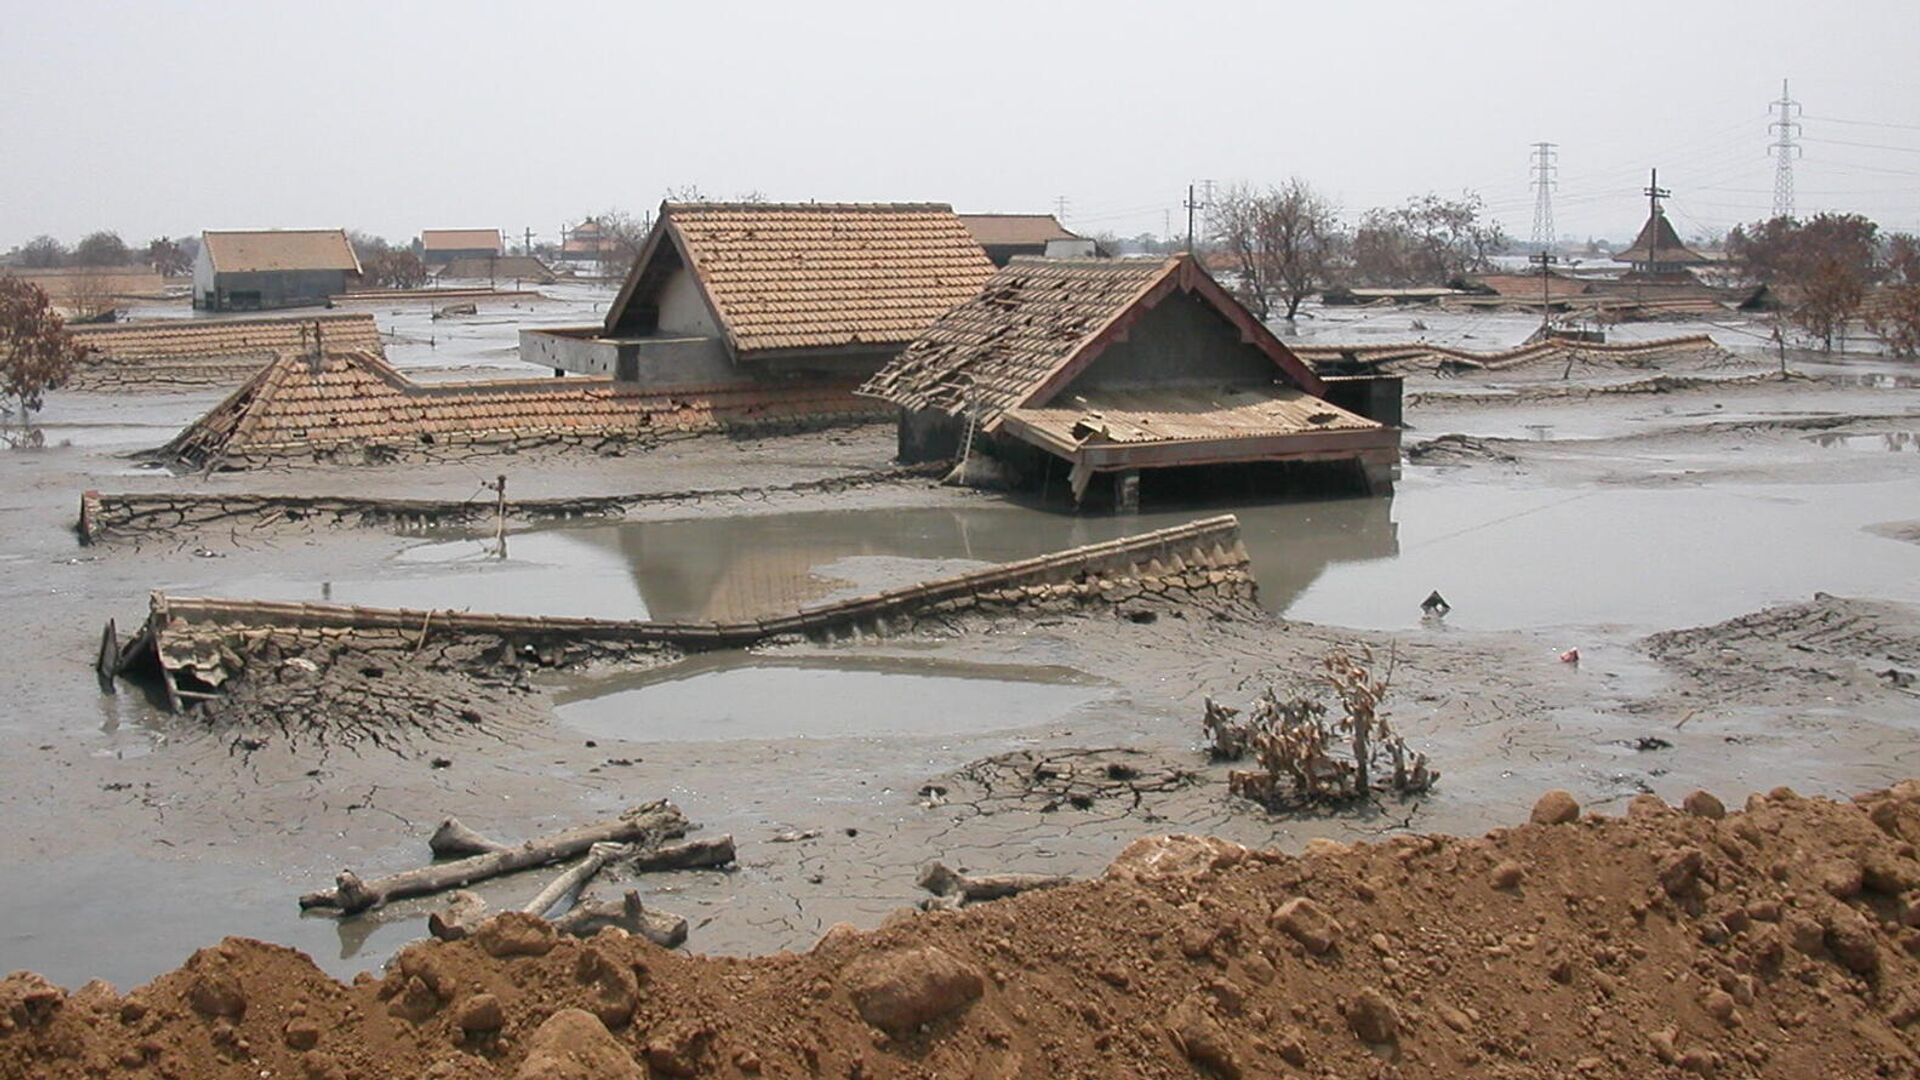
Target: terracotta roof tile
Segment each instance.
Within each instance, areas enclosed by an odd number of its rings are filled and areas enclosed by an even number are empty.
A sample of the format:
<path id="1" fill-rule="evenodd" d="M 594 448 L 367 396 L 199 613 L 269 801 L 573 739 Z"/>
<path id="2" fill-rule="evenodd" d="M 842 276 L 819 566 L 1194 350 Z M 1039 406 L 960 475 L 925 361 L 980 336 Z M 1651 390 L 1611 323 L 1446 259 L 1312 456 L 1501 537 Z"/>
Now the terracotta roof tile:
<path id="1" fill-rule="evenodd" d="M 976 401 L 987 417 L 1016 405 L 1064 363 L 1079 347 L 1171 271 L 1177 260 L 1129 259 L 1051 260 L 1018 258 L 987 281 L 975 296 L 941 317 L 860 391 L 912 410 L 932 408 L 956 414 Z"/>
<path id="2" fill-rule="evenodd" d="M 317 347 L 327 352 L 360 351 L 382 354 L 381 336 L 372 314 L 332 313 L 297 317 L 238 319 L 170 320 L 69 327 L 86 352 L 84 361 L 75 369 L 73 386 L 83 389 L 97 389 L 195 385 L 230 385 L 246 380 L 267 363 L 281 357 L 310 355 Z"/>
<path id="3" fill-rule="evenodd" d="M 504 250 L 500 232 L 496 229 L 428 229 L 422 231 L 421 238 L 423 249 L 429 252 L 455 250 L 486 250 L 498 253 Z"/>
<path id="4" fill-rule="evenodd" d="M 358 274 L 361 268 L 343 229 L 306 230 L 205 231 L 201 236 L 216 271 L 222 273 L 299 270 L 342 270 Z"/>
<path id="5" fill-rule="evenodd" d="M 1068 230 L 1052 214 L 1036 213 L 1021 213 L 1007 214 L 992 213 L 988 214 L 960 214 L 960 220 L 982 246 L 1028 245 L 1043 246 L 1050 241 L 1060 239 L 1078 239 L 1077 235 Z"/>
<path id="6" fill-rule="evenodd" d="M 440 435 L 502 443 L 553 436 L 638 437 L 646 429 L 714 430 L 732 418 L 751 415 L 773 400 L 791 404 L 799 413 L 880 413 L 876 407 L 851 396 L 851 383 L 823 383 L 786 387 L 732 386 L 667 394 L 604 378 L 576 377 L 512 381 L 420 384 L 411 382 L 373 353 L 357 352 L 328 356 L 318 363 L 298 355 L 275 361 L 173 440 L 161 454 L 194 467 L 299 456 L 352 446 L 380 446 L 410 450 L 430 449 Z"/>
<path id="7" fill-rule="evenodd" d="M 661 210 L 661 226 L 676 234 L 736 353 L 789 349 L 904 344 L 954 305 L 970 297 L 994 270 L 983 250 L 948 206 L 935 204 L 758 204 L 666 203 Z"/>

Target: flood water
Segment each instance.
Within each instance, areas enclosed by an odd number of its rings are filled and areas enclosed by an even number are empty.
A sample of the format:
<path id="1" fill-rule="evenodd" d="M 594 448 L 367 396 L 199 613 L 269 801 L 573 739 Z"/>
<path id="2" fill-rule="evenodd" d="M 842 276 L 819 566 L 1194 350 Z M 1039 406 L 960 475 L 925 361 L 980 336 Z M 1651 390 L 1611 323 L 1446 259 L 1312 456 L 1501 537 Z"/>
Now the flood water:
<path id="1" fill-rule="evenodd" d="M 643 742 L 905 737 L 955 735 L 1031 727 L 1057 719 L 1100 696 L 1099 686 L 1066 669 L 962 664 L 929 659 L 803 660 L 752 658 L 723 654 L 693 658 L 660 672 L 580 686 L 555 695 L 558 721 L 593 739 Z"/>
<path id="2" fill-rule="evenodd" d="M 1347 498 L 1235 506 L 1266 608 L 1293 618 L 1359 628 L 1393 629 L 1419 626 L 1419 602 L 1436 589 L 1452 603 L 1451 627 L 1496 630 L 1605 625 L 1640 631 L 1707 623 L 1817 591 L 1920 600 L 1920 547 L 1866 531 L 1920 504 L 1920 475 L 1894 481 L 1559 488 L 1504 479 L 1494 473 L 1410 470 L 1393 498 Z M 1083 516 L 984 502 L 974 507 L 807 512 L 550 528 L 512 536 L 506 560 L 492 558 L 484 541 L 438 541 L 409 548 L 379 572 L 330 582 L 269 577 L 169 584 L 172 592 L 608 618 L 723 621 L 754 617 L 1186 522 L 1222 508 L 1163 510 L 1125 516 Z M 1861 445 L 1887 449 L 1876 434 Z"/>

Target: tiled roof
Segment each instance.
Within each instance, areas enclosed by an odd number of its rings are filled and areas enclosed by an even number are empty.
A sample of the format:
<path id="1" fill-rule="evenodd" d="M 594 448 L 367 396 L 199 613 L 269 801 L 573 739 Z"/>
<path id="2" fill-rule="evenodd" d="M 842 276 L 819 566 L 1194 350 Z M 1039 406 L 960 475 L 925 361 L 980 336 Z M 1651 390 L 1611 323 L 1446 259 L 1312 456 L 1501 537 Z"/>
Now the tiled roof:
<path id="1" fill-rule="evenodd" d="M 667 256 L 663 245 L 673 241 L 699 282 L 734 353 L 904 345 L 954 305 L 972 296 L 993 270 L 982 248 L 946 204 L 766 204 L 664 203 L 654 232 L 608 316 L 608 332 L 618 332 L 628 304 L 642 288 L 657 288 L 662 279 L 651 264 Z"/>
<path id="2" fill-rule="evenodd" d="M 358 273 L 361 268 L 343 229 L 319 230 L 206 231 L 201 235 L 215 270 L 222 273 L 300 270 L 341 270 Z"/>
<path id="3" fill-rule="evenodd" d="M 556 281 L 554 272 L 535 256 L 518 255 L 493 257 L 460 257 L 449 260 L 438 276 L 444 279 L 466 280 L 497 279 L 520 279 L 544 283 Z"/>
<path id="4" fill-rule="evenodd" d="M 1627 249 L 1613 253 L 1611 257 L 1616 262 L 1651 263 L 1670 265 L 1700 265 L 1711 261 L 1686 247 L 1664 214 L 1657 212 L 1651 215 L 1635 240 Z"/>
<path id="5" fill-rule="evenodd" d="M 1043 431 L 1062 443 L 1084 445 L 1107 443 L 1131 444 L 1258 437 L 1326 431 L 1361 431 L 1377 429 L 1380 425 L 1292 387 L 1277 385 L 1231 389 L 1188 387 L 1160 387 L 1138 390 L 1102 389 L 1074 402 L 1057 402 L 1045 407 L 1012 409 L 1007 419 Z"/>
<path id="6" fill-rule="evenodd" d="M 1470 279 L 1502 297 L 1522 302 L 1539 302 L 1543 292 L 1542 276 L 1538 274 L 1483 274 Z M 1588 282 L 1565 278 L 1558 275 L 1548 275 L 1545 291 L 1550 302 L 1562 300 L 1583 294 L 1588 290 Z"/>
<path id="7" fill-rule="evenodd" d="M 71 326 L 70 330 L 94 360 L 131 362 L 184 361 L 223 358 L 248 358 L 264 362 L 281 356 L 309 354 L 318 346 L 329 352 L 355 350 L 381 352 L 381 339 L 373 315 L 361 313 L 330 313 L 298 317 L 239 319 L 156 320 L 145 322 Z"/>
<path id="8" fill-rule="evenodd" d="M 1636 367 L 1684 365 L 1715 366 L 1731 362 L 1735 357 L 1704 334 L 1634 342 L 1598 343 L 1553 339 L 1493 352 L 1473 351 L 1426 343 L 1294 344 L 1293 351 L 1302 358 L 1317 364 L 1346 360 L 1387 372 L 1402 372 L 1447 366 L 1498 371 L 1535 365 L 1562 366 L 1571 360 L 1583 363 L 1615 363 Z"/>
<path id="9" fill-rule="evenodd" d="M 166 458 L 197 467 L 298 456 L 348 447 L 384 447 L 400 451 L 432 453 L 437 448 L 575 437 L 642 438 L 658 433 L 716 431 L 733 424 L 769 423 L 876 411 L 850 394 L 851 384 L 818 383 L 774 389 L 750 385 L 664 393 L 605 378 L 576 377 L 510 381 L 420 384 L 411 382 L 374 354 L 361 352 L 330 356 L 319 362 L 293 356 L 274 362 L 174 439 L 161 453 Z"/>
<path id="10" fill-rule="evenodd" d="M 87 353 L 73 372 L 70 384 L 74 389 L 100 391 L 133 391 L 232 386 L 243 382 L 277 358 L 310 356 L 316 352 L 367 351 L 380 354 L 381 336 L 371 314 L 329 313 L 297 318 L 266 318 L 223 320 L 160 320 L 124 324 L 76 326 L 69 328 Z"/>
<path id="11" fill-rule="evenodd" d="M 1178 289 L 1198 291 L 1230 318 L 1239 317 L 1245 333 L 1299 381 L 1317 390 L 1318 382 L 1292 354 L 1217 285 L 1191 257 L 1176 256 L 1166 259 L 1061 259 L 1017 258 L 993 276 L 972 299 L 950 311 L 861 388 L 861 392 L 912 410 L 934 409 L 956 415 L 978 405 L 981 422 L 991 428 L 999 414 L 1014 407 L 1047 404 L 1034 398 L 1072 364 L 1086 360 L 1106 331 L 1157 297 Z"/>
<path id="12" fill-rule="evenodd" d="M 1053 214 L 960 214 L 960 219 L 981 246 L 1026 245 L 1043 246 L 1049 241 L 1059 239 L 1076 239 L 1077 235 L 1064 228 Z"/>
<path id="13" fill-rule="evenodd" d="M 421 235 L 423 249 L 430 251 L 465 250 L 487 250 L 498 252 L 503 250 L 501 235 L 497 229 L 427 229 Z"/>

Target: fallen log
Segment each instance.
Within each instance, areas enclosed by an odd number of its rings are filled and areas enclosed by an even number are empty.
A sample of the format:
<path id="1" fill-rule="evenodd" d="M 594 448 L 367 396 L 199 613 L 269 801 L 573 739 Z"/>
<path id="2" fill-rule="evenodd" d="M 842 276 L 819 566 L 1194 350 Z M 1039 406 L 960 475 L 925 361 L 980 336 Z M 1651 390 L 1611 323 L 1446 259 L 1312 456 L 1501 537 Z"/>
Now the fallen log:
<path id="1" fill-rule="evenodd" d="M 627 890 L 619 901 L 583 900 L 565 915 L 550 921 L 557 931 L 581 938 L 589 938 L 609 926 L 642 936 L 663 947 L 674 948 L 684 944 L 688 935 L 688 922 L 684 917 L 645 907 L 637 890 Z M 468 937 L 486 918 L 485 901 L 466 892 L 461 901 L 444 912 L 433 912 L 428 921 L 429 934 L 440 941 L 457 941 Z"/>
<path id="2" fill-rule="evenodd" d="M 303 909 L 332 909 L 344 915 L 363 912 L 394 900 L 440 892 L 516 871 L 547 865 L 581 854 L 600 842 L 635 843 L 650 847 L 684 836 L 690 825 L 678 808 L 662 800 L 629 811 L 618 819 L 575 828 L 510 849 L 493 851 L 369 881 L 345 869 L 337 876 L 335 888 L 302 895 L 298 901 Z"/>
<path id="3" fill-rule="evenodd" d="M 917 881 L 920 887 L 938 896 L 951 898 L 963 903 L 975 903 L 1001 899 L 1021 892 L 1058 887 L 1073 882 L 1069 877 L 1031 873 L 1005 873 L 969 875 L 954 871 L 935 860 L 920 872 Z"/>
<path id="4" fill-rule="evenodd" d="M 680 843 L 633 851 L 631 855 L 621 860 L 626 868 L 639 872 L 683 869 L 723 867 L 735 861 L 736 851 L 733 837 L 728 834 L 716 838 L 688 840 Z"/>
<path id="5" fill-rule="evenodd" d="M 565 915 L 552 921 L 556 930 L 578 937 L 590 937 L 606 927 L 617 927 L 633 934 L 638 934 L 665 948 L 675 948 L 687 941 L 688 923 L 685 917 L 647 908 L 643 904 L 637 890 L 627 890 L 619 902 L 582 901 Z"/>
<path id="6" fill-rule="evenodd" d="M 624 845 L 603 842 L 592 845 L 586 857 L 559 876 L 522 908 L 525 913 L 544 917 L 557 905 L 575 894 L 610 861 L 627 854 L 628 850 Z"/>
<path id="7" fill-rule="evenodd" d="M 509 846 L 490 839 L 451 817 L 444 820 L 429 839 L 429 847 L 436 858 L 464 857 L 507 850 Z"/>

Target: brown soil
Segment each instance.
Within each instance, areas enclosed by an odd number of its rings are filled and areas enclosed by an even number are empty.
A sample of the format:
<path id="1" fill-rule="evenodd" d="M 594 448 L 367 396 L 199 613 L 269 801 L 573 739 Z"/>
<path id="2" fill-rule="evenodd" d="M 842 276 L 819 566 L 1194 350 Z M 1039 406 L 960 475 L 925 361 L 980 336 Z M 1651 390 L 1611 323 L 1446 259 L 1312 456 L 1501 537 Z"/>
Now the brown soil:
<path id="1" fill-rule="evenodd" d="M 1920 1049 L 1909 1029 L 1920 1016 L 1920 781 L 1838 803 L 1777 791 L 1725 816 L 1711 796 L 1691 795 L 1683 812 L 1645 796 L 1623 817 L 1528 825 L 1471 840 L 1409 835 L 1376 845 L 1313 844 L 1299 858 L 1189 838 L 1139 840 L 1100 880 L 949 913 L 900 916 L 873 933 L 834 928 L 811 952 L 744 959 L 685 957 L 609 931 L 588 942 L 556 941 L 539 921 L 507 915 L 467 941 L 413 945 L 390 963 L 386 977 L 340 986 L 295 951 L 233 938 L 124 998 L 102 983 L 66 995 L 30 974 L 0 980 L 0 1077 L 541 1077 L 626 1075 L 687 1076 L 794 1076 L 1855 1077 L 1920 1075 Z M 1567 816 L 1562 792 L 1535 812 L 1544 821 Z"/>

